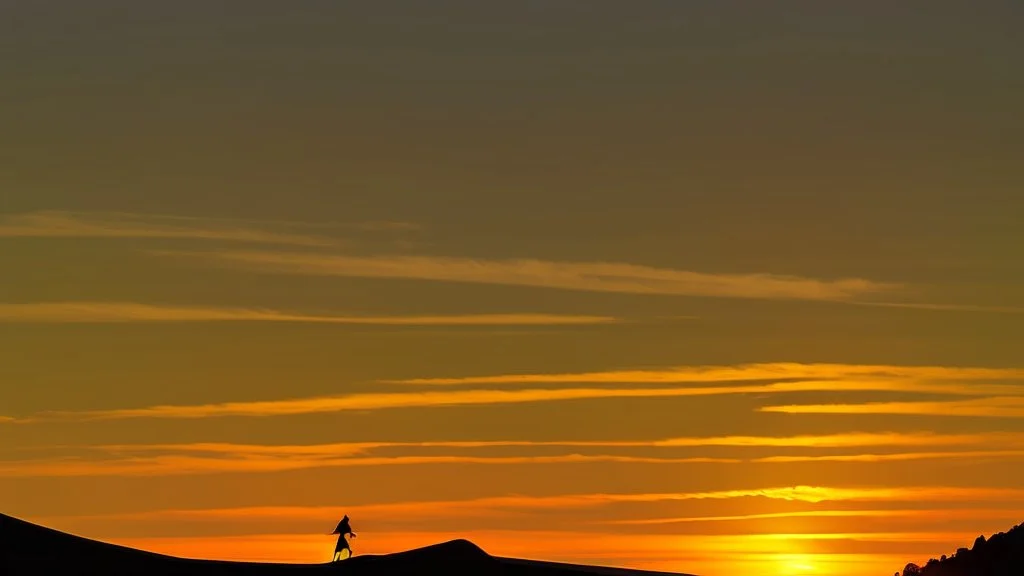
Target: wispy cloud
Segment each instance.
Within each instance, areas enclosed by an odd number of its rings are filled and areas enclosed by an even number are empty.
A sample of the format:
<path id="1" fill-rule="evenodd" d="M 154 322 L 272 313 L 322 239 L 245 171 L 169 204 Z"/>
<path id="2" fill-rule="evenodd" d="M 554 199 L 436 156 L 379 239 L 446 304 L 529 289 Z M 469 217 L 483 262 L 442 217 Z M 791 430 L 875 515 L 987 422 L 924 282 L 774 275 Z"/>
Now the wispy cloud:
<path id="1" fill-rule="evenodd" d="M 850 302 L 853 304 L 868 306 L 894 308 L 913 309 L 931 311 L 968 312 L 981 312 L 1015 314 L 1019 314 L 1024 313 L 1024 307 L 1014 306 L 989 306 L 965 304 L 937 304 L 905 302 Z"/>
<path id="2" fill-rule="evenodd" d="M 1011 418 L 1024 417 L 1024 397 L 1014 396 L 1012 397 L 997 397 L 947 401 L 876 402 L 849 404 L 804 404 L 765 406 L 758 409 L 767 412 L 778 412 L 794 414 L 887 414 Z"/>
<path id="3" fill-rule="evenodd" d="M 632 456 L 567 454 L 552 456 L 462 456 L 454 455 L 432 456 L 354 457 L 338 458 L 270 455 L 235 458 L 215 458 L 180 455 L 127 458 L 103 460 L 69 459 L 14 461 L 0 461 L 0 477 L 66 477 L 89 476 L 162 476 L 236 472 L 253 473 L 336 467 L 455 464 L 524 465 L 608 462 L 638 464 L 690 464 L 694 463 L 723 464 L 739 463 L 739 459 L 699 457 L 677 458 L 661 458 Z"/>
<path id="4" fill-rule="evenodd" d="M 1017 511 L 997 508 L 987 509 L 979 509 L 973 508 L 955 509 L 874 509 L 832 510 L 807 510 L 716 516 L 696 516 L 609 520 L 602 523 L 616 525 L 656 525 L 688 523 L 757 520 L 764 519 L 805 518 L 888 518 L 913 519 L 917 521 L 936 519 L 966 519 L 971 520 L 995 518 L 1016 518 Z"/>
<path id="5" fill-rule="evenodd" d="M 136 521 L 201 520 L 331 521 L 345 514 L 382 521 L 398 519 L 409 520 L 502 515 L 507 512 L 583 509 L 622 503 L 649 503 L 693 500 L 762 499 L 817 504 L 828 502 L 887 502 L 914 501 L 909 488 L 904 491 L 794 486 L 788 487 L 714 492 L 664 493 L 575 494 L 547 496 L 511 495 L 458 500 L 405 501 L 343 506 L 252 506 L 229 508 L 164 509 L 135 512 L 43 517 L 50 520 L 62 519 Z M 1003 508 L 979 509 L 974 507 L 942 509 L 876 509 L 800 510 L 738 515 L 645 518 L 598 521 L 602 524 L 632 524 L 643 525 L 798 517 L 864 517 L 947 518 L 1012 517 L 1014 510 Z M 955 494 L 954 500 L 967 501 L 1024 500 L 1024 490 L 952 489 L 943 490 L 944 495 Z M 925 491 L 934 492 L 934 488 L 925 487 Z"/>
<path id="6" fill-rule="evenodd" d="M 818 455 L 792 455 L 755 458 L 752 462 L 765 463 L 824 462 L 828 461 L 837 462 L 863 462 L 868 463 L 879 462 L 923 460 L 950 459 L 964 459 L 1020 458 L 1024 456 L 1024 450 L 975 450 L 973 451 L 942 451 L 920 452 L 875 454 L 840 454 Z"/>
<path id="7" fill-rule="evenodd" d="M 1024 444 L 1024 434 L 1016 433 L 993 432 L 966 434 L 944 434 L 926 431 L 919 432 L 880 432 L 876 433 L 856 432 L 820 435 L 768 436 L 734 436 L 675 438 L 655 441 L 650 444 L 656 446 L 724 446 L 836 448 L 878 446 L 940 446 L 963 445 L 989 445 L 996 443 L 1003 445 Z"/>
<path id="8" fill-rule="evenodd" d="M 510 464 L 514 465 L 605 462 L 647 464 L 733 464 L 742 462 L 773 463 L 817 461 L 869 462 L 956 458 L 1018 458 L 1024 455 L 1024 449 L 917 452 L 908 453 L 775 456 L 750 458 L 727 458 L 707 456 L 640 456 L 624 454 L 583 454 L 579 453 L 507 456 L 488 454 L 470 454 L 418 455 L 417 451 L 424 448 L 467 449 L 516 447 L 576 450 L 582 448 L 620 448 L 627 447 L 660 448 L 730 446 L 755 447 L 791 447 L 922 446 L 983 445 L 987 442 L 1001 441 L 1007 446 L 1024 446 L 1024 434 L 995 433 L 968 435 L 945 435 L 925 433 L 854 433 L 821 436 L 680 438 L 646 441 L 454 441 L 340 443 L 307 445 L 257 445 L 222 443 L 158 444 L 128 444 L 85 446 L 102 455 L 96 458 L 59 458 L 0 462 L 0 476 L 97 476 L 120 475 L 172 475 L 226 472 L 266 472 L 326 467 L 449 464 Z M 376 452 L 383 449 L 400 449 L 407 453 L 384 455 Z"/>
<path id="9" fill-rule="evenodd" d="M 345 396 L 325 396 L 278 400 L 189 405 L 166 405 L 127 409 L 42 413 L 33 418 L 18 420 L 23 422 L 42 421 L 50 419 L 101 420 L 139 418 L 201 418 L 223 416 L 277 416 L 359 410 L 537 402 L 594 398 L 661 397 L 692 395 L 701 391 L 694 389 L 611 389 L 604 388 L 586 389 L 574 388 L 569 389 L 485 390 L 436 391 L 352 394 Z"/>
<path id="10" fill-rule="evenodd" d="M 932 381 L 1024 380 L 1024 369 L 1010 368 L 876 365 L 779 362 L 732 365 L 683 366 L 652 369 L 616 370 L 575 373 L 509 374 L 504 375 L 388 380 L 389 383 L 420 385 L 524 384 L 613 383 L 665 383 L 816 379 L 824 380 L 869 379 Z"/>
<path id="11" fill-rule="evenodd" d="M 402 501 L 340 507 L 330 506 L 259 506 L 228 508 L 188 509 L 168 509 L 126 513 L 70 516 L 54 516 L 49 519 L 61 519 L 72 518 L 94 520 L 231 520 L 235 519 L 284 521 L 289 520 L 331 520 L 346 514 L 379 520 L 477 516 L 499 514 L 504 511 L 536 510 L 592 507 L 615 502 L 618 495 L 573 495 L 540 497 L 518 496 L 500 496 L 461 500 Z M 626 497 L 635 495 L 620 495 Z"/>
<path id="12" fill-rule="evenodd" d="M 462 449 L 519 447 L 610 448 L 661 448 L 726 446 L 731 447 L 783 447 L 838 448 L 882 446 L 948 446 L 991 445 L 997 443 L 1003 446 L 1017 445 L 1024 446 L 1024 433 L 994 432 L 966 434 L 944 434 L 926 431 L 916 432 L 856 432 L 819 435 L 771 436 L 731 436 L 685 437 L 634 441 L 612 440 L 562 440 L 540 441 L 515 440 L 473 441 L 393 441 L 338 443 L 295 445 L 272 445 L 225 443 L 145 444 L 119 444 L 93 446 L 98 450 L 121 453 L 164 452 L 204 453 L 240 456 L 278 455 L 332 457 L 362 455 L 374 450 L 387 449 L 451 448 Z"/>
<path id="13" fill-rule="evenodd" d="M 824 380 L 719 386 L 687 386 L 642 388 L 628 387 L 580 387 L 558 388 L 424 390 L 383 393 L 364 393 L 335 396 L 321 396 L 274 400 L 185 405 L 162 405 L 124 409 L 81 411 L 46 412 L 14 422 L 30 423 L 51 420 L 102 420 L 144 418 L 175 418 L 180 419 L 237 416 L 258 417 L 337 412 L 341 411 L 547 402 L 592 399 L 635 398 L 661 398 L 745 394 L 770 394 L 815 391 L 891 391 L 933 393 L 955 395 L 1000 394 L 1024 395 L 1024 385 L 935 383 L 879 379 L 863 381 Z M 813 412 L 829 408 L 797 407 L 764 407 L 765 411 Z M 857 410 L 837 405 L 830 410 L 839 413 Z M 914 406 L 918 403 L 902 403 Z"/>
<path id="14" fill-rule="evenodd" d="M 535 314 L 530 313 L 402 316 L 355 316 L 293 313 L 267 309 L 161 305 L 126 302 L 47 302 L 43 303 L 0 304 L 0 322 L 63 323 L 187 322 L 210 322 L 233 321 L 316 323 L 368 325 L 449 325 L 567 325 L 615 323 L 615 318 L 602 316 Z"/>
<path id="15" fill-rule="evenodd" d="M 895 292 L 901 285 L 856 278 L 828 280 L 762 273 L 740 274 L 720 274 L 610 262 L 568 262 L 531 259 L 478 259 L 454 257 L 386 255 L 363 256 L 271 251 L 211 251 L 207 252 L 157 252 L 162 255 L 196 258 L 224 265 L 289 274 L 407 279 L 524 286 L 618 293 L 678 295 L 732 298 L 844 301 L 872 294 Z"/>
<path id="16" fill-rule="evenodd" d="M 704 498 L 731 498 L 751 496 L 816 503 L 830 501 L 853 501 L 866 502 L 889 501 L 914 501 L 918 502 L 941 501 L 982 501 L 1019 500 L 1024 499 L 1024 489 L 987 487 L 935 486 L 918 486 L 834 487 L 808 486 L 801 485 L 792 487 L 770 488 L 759 490 L 740 490 L 706 493 Z"/>
<path id="17" fill-rule="evenodd" d="M 0 237 L 153 238 L 193 239 L 315 247 L 338 245 L 337 240 L 322 236 L 275 231 L 271 228 L 295 227 L 294 223 L 249 222 L 245 221 L 111 212 L 72 212 L 46 211 L 0 217 Z"/>
<path id="18" fill-rule="evenodd" d="M 322 413 L 355 410 L 363 410 L 544 402 L 589 399 L 632 398 L 658 398 L 729 394 L 777 392 L 776 385 L 693 388 L 587 388 L 437 391 L 353 394 L 345 396 L 327 396 L 277 400 L 186 405 L 162 405 L 127 409 L 43 412 L 32 417 L 15 419 L 15 422 L 28 423 L 52 420 L 107 420 L 141 418 L 166 418 L 183 419 L 234 416 L 257 417 Z M 817 389 L 832 390 L 836 388 L 819 384 Z"/>
<path id="19" fill-rule="evenodd" d="M 450 500 L 401 501 L 338 507 L 322 506 L 252 506 L 229 508 L 171 509 L 80 516 L 58 516 L 53 518 L 79 518 L 125 520 L 220 519 L 314 520 L 324 518 L 335 518 L 339 512 L 365 517 L 410 518 L 428 518 L 438 515 L 468 515 L 505 510 L 557 510 L 594 507 L 620 503 L 649 503 L 700 500 L 762 499 L 815 504 L 830 502 L 921 502 L 940 501 L 951 502 L 1024 501 L 1024 489 L 973 487 L 923 486 L 893 487 L 854 487 L 795 485 L 731 490 L 664 493 L 593 493 L 538 496 L 518 495 L 493 496 L 480 498 Z M 882 510 L 854 510 L 845 512 L 883 515 L 897 511 Z M 674 522 L 678 518 L 649 519 L 645 523 Z M 932 514 L 935 510 L 917 510 L 921 514 Z"/>

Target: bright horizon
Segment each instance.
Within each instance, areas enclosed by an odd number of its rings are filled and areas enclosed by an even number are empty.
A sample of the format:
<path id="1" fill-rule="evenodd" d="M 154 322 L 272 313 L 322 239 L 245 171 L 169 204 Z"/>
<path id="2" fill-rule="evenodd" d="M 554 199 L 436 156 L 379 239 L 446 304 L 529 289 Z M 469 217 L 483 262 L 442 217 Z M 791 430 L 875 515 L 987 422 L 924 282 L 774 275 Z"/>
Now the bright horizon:
<path id="1" fill-rule="evenodd" d="M 1024 269 L 1024 167 L 1022 6 L 1013 3 L 787 4 L 707 2 L 277 3 L 243 3 L 23 3 L 0 10 L 4 100 L 0 113 L 0 512 L 92 538 L 188 557 L 313 563 L 331 559 L 334 525 L 351 516 L 356 555 L 388 553 L 462 537 L 494 555 L 718 576 L 885 576 L 1024 523 Z"/>

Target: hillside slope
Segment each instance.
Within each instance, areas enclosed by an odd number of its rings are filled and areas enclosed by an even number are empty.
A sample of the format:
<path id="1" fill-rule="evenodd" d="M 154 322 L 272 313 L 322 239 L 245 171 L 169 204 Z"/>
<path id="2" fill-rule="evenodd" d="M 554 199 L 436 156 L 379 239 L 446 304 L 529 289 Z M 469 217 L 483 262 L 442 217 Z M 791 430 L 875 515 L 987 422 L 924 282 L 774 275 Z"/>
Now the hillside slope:
<path id="1" fill-rule="evenodd" d="M 504 576 L 681 576 L 686 575 L 493 557 L 468 540 L 456 540 L 394 554 L 358 556 L 336 564 L 280 564 L 210 561 L 178 558 L 96 541 L 68 534 L 0 514 L 0 573 L 4 576 L 34 576 L 40 574 L 58 574 L 65 576 L 310 576 L 329 574 L 349 576 L 425 576 L 457 574 L 482 574 Z"/>

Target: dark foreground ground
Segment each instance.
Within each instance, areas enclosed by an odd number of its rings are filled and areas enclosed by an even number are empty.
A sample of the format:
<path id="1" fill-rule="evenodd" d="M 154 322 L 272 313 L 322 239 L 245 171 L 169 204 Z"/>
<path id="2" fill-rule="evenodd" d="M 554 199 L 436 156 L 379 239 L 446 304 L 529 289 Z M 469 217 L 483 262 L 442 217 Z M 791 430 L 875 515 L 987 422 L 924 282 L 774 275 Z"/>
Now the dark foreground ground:
<path id="1" fill-rule="evenodd" d="M 467 540 L 457 540 L 395 554 L 372 556 L 359 556 L 334 564 L 278 564 L 206 561 L 177 558 L 90 540 L 0 515 L 0 576 L 34 576 L 38 575 L 71 576 L 311 576 L 319 575 L 360 576 L 479 574 L 509 576 L 681 576 L 685 575 L 494 557 Z"/>

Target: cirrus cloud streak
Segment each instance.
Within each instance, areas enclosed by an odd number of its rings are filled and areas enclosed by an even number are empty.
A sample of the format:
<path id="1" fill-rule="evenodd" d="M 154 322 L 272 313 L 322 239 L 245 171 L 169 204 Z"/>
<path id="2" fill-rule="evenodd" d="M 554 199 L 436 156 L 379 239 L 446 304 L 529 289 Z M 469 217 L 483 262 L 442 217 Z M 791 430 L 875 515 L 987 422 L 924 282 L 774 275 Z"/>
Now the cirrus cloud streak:
<path id="1" fill-rule="evenodd" d="M 615 323 L 616 318 L 601 316 L 537 314 L 526 313 L 404 316 L 358 316 L 291 313 L 271 309 L 160 305 L 126 302 L 48 302 L 44 303 L 0 303 L 0 322 L 39 323 L 219 322 L 243 321 L 259 322 L 326 323 L 330 324 L 422 326 L 439 325 L 457 326 L 490 325 L 575 325 Z"/>
<path id="2" fill-rule="evenodd" d="M 142 238 L 185 239 L 238 242 L 317 247 L 337 245 L 337 241 L 330 238 L 269 230 L 270 225 L 295 225 L 291 223 L 248 222 L 234 220 L 126 213 L 122 212 L 80 212 L 42 211 L 0 217 L 0 237 L 75 238 Z"/>
<path id="3" fill-rule="evenodd" d="M 810 381 L 749 385 L 697 387 L 623 388 L 573 388 L 494 390 L 457 390 L 351 394 L 344 396 L 321 396 L 278 400 L 186 405 L 161 405 L 137 408 L 84 411 L 45 412 L 11 422 L 33 423 L 57 420 L 74 420 L 78 421 L 153 418 L 187 419 L 217 417 L 263 417 L 336 412 L 344 411 L 528 403 L 596 399 L 639 398 L 664 398 L 740 394 L 762 394 L 817 391 L 910 391 L 957 395 L 971 395 L 988 392 L 1024 394 L 1024 386 L 992 385 L 969 387 L 939 384 L 878 381 Z"/>
<path id="4" fill-rule="evenodd" d="M 777 362 L 730 365 L 681 366 L 655 369 L 615 370 L 576 373 L 508 374 L 481 376 L 387 380 L 388 383 L 419 385 L 437 385 L 575 383 L 665 383 L 746 381 L 792 379 L 908 379 L 929 381 L 1024 380 L 1024 369 L 971 367 L 877 365 Z"/>
<path id="5" fill-rule="evenodd" d="M 902 285 L 855 278 L 829 280 L 763 273 L 736 274 L 709 273 L 615 262 L 578 262 L 531 259 L 479 259 L 460 257 L 391 255 L 359 256 L 305 252 L 241 251 L 226 250 L 202 252 L 161 251 L 154 254 L 195 259 L 226 266 L 285 274 L 419 280 L 537 287 L 570 290 L 657 295 L 675 295 L 731 298 L 831 301 L 847 301 L 867 295 L 899 291 Z"/>
<path id="6" fill-rule="evenodd" d="M 816 504 L 828 502 L 886 502 L 919 501 L 910 494 L 912 487 L 904 491 L 831 487 L 792 486 L 786 487 L 708 492 L 670 493 L 603 493 L 542 496 L 513 495 L 454 500 L 401 501 L 344 506 L 248 506 L 229 508 L 163 509 L 120 513 L 48 516 L 49 519 L 164 521 L 173 520 L 201 520 L 298 521 L 332 519 L 345 514 L 369 518 L 411 520 L 438 518 L 498 515 L 506 511 L 586 509 L 614 504 L 645 503 L 696 500 L 761 499 L 793 503 Z M 763 513 L 715 516 L 702 515 L 698 516 L 646 518 L 600 521 L 603 524 L 663 524 L 798 517 L 869 517 L 944 518 L 1012 517 L 1013 511 L 1005 508 L 951 508 L 947 509 L 865 509 L 791 510 Z M 954 500 L 984 502 L 1008 498 L 1012 501 L 1024 500 L 1024 491 L 948 488 L 943 495 L 955 494 Z M 935 492 L 935 488 L 923 487 L 926 492 Z"/>
<path id="7" fill-rule="evenodd" d="M 1002 396 L 996 397 L 946 401 L 871 402 L 854 404 L 797 404 L 759 407 L 759 411 L 795 414 L 878 414 L 969 417 L 1013 418 L 1024 417 L 1024 397 L 1016 396 Z"/>
<path id="8" fill-rule="evenodd" d="M 472 464 L 489 465 L 533 465 L 575 463 L 680 464 L 704 463 L 709 464 L 731 464 L 741 462 L 737 459 L 703 457 L 659 458 L 632 456 L 567 454 L 552 456 L 466 456 L 454 455 L 432 456 L 358 457 L 329 458 L 279 457 L 274 456 L 233 458 L 209 458 L 177 455 L 99 460 L 69 459 L 14 461 L 0 461 L 0 477 L 70 477 L 93 476 L 168 476 L 234 472 L 239 473 L 275 472 L 316 468 L 400 465 Z"/>
<path id="9" fill-rule="evenodd" d="M 99 458 L 64 457 L 16 461 L 0 461 L 0 477 L 53 476 L 176 475 L 224 472 L 254 473 L 329 467 L 356 466 L 460 464 L 506 464 L 519 465 L 567 463 L 689 464 L 782 463 L 814 461 L 865 462 L 969 458 L 1024 458 L 1024 449 L 903 452 L 880 454 L 835 454 L 728 458 L 705 455 L 642 456 L 610 453 L 523 455 L 466 454 L 420 455 L 415 451 L 442 448 L 452 450 L 506 448 L 616 449 L 621 448 L 738 447 L 758 448 L 773 447 L 828 448 L 834 447 L 943 445 L 948 446 L 983 446 L 997 441 L 1007 446 L 1024 446 L 1024 435 L 1001 433 L 945 436 L 927 433 L 855 433 L 818 436 L 681 438 L 645 441 L 479 441 L 371 442 L 300 445 L 259 445 L 220 443 L 162 444 L 122 444 L 77 447 L 103 453 Z M 385 455 L 377 451 L 396 449 L 406 453 Z"/>
<path id="10" fill-rule="evenodd" d="M 471 441 L 392 441 L 337 443 L 302 445 L 271 445 L 224 443 L 138 444 L 97 445 L 95 449 L 113 452 L 185 452 L 238 455 L 353 456 L 381 449 L 438 448 L 472 449 L 481 448 L 532 447 L 661 448 L 694 447 L 774 447 L 839 448 L 881 446 L 954 446 L 999 444 L 1024 446 L 1024 433 L 992 432 L 985 433 L 945 434 L 924 431 L 920 432 L 855 432 L 820 435 L 683 437 L 662 439 L 629 441 L 615 440 L 562 440 L 540 441 L 515 440 Z"/>

